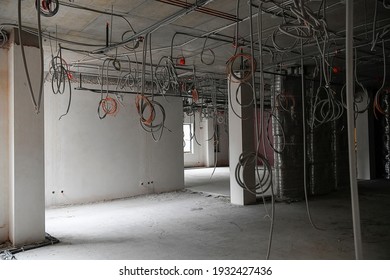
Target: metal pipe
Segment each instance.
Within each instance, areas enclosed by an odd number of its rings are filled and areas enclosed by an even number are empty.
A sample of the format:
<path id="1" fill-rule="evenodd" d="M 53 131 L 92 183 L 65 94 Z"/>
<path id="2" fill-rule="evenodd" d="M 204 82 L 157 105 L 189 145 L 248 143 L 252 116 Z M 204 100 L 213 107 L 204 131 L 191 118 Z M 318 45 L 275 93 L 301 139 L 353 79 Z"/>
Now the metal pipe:
<path id="1" fill-rule="evenodd" d="M 173 22 L 174 21 L 179 18 L 186 14 L 188 14 L 192 12 L 196 9 L 200 7 L 204 6 L 214 1 L 215 0 L 200 0 L 195 3 L 196 4 L 191 5 L 191 7 L 182 9 L 179 11 L 153 24 L 141 31 L 133 35 L 119 43 L 113 44 L 107 48 L 101 48 L 91 52 L 92 54 L 101 53 L 105 53 L 109 51 L 127 44 L 132 41 L 136 39 L 141 35 L 147 34 L 153 32 L 162 27 Z"/>
<path id="2" fill-rule="evenodd" d="M 237 21 L 237 17 L 235 15 L 227 13 L 217 10 L 205 7 L 200 7 L 195 9 L 195 11 L 209 15 L 228 20 L 233 21 Z M 187 8 L 191 7 L 191 4 L 180 0 L 154 0 L 156 1 L 174 6 L 183 8 Z"/>
<path id="3" fill-rule="evenodd" d="M 354 131 L 355 122 L 354 115 L 354 99 L 353 101 L 354 91 L 353 58 L 354 53 L 353 42 L 353 1 L 348 0 L 346 3 L 346 87 L 347 113 L 348 135 L 349 165 L 350 181 L 351 195 L 352 211 L 353 227 L 355 251 L 355 259 L 363 259 L 362 248 L 360 214 L 358 195 L 356 161 Z"/>
<path id="4" fill-rule="evenodd" d="M 341 48 L 326 54 L 330 56 L 340 54 L 340 52 L 342 52 L 346 51 L 346 46 L 345 48 Z M 300 59 L 301 56 L 297 56 L 287 59 L 283 59 L 283 63 L 296 61 Z M 304 58 L 307 58 L 317 56 L 320 54 L 317 51 L 312 53 L 303 55 Z M 359 45 L 353 46 L 354 49 L 369 46 L 371 45 L 371 42 L 367 43 L 364 43 Z M 274 63 L 270 64 L 267 65 L 266 69 L 270 69 L 274 67 L 275 65 Z M 390 37 L 389 39 L 384 40 L 385 42 L 390 41 Z"/>

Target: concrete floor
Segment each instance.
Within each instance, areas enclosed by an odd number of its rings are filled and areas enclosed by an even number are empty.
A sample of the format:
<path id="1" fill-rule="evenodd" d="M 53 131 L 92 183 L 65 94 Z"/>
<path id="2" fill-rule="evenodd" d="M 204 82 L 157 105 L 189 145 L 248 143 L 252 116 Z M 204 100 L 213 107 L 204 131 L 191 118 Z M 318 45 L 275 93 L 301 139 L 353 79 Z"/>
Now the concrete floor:
<path id="1" fill-rule="evenodd" d="M 230 179 L 229 167 L 217 167 L 214 172 L 214 168 L 189 168 L 185 169 L 185 184 L 186 188 L 192 191 L 209 194 L 217 196 L 224 196 L 229 197 L 230 195 L 229 181 Z"/>
<path id="2" fill-rule="evenodd" d="M 236 206 L 230 204 L 228 198 L 223 196 L 188 191 L 143 196 L 134 198 L 98 203 L 47 209 L 46 216 L 46 231 L 60 240 L 58 244 L 16 254 L 16 259 L 71 259 L 103 260 L 118 259 L 180 259 L 184 260 L 199 259 L 264 259 L 266 255 L 270 222 L 265 217 L 264 205 Z M 308 221 L 304 202 L 276 203 L 275 225 L 270 259 L 354 259 L 352 227 L 349 192 L 345 191 L 311 199 L 310 204 L 313 220 L 322 230 L 313 229 Z M 364 256 L 368 259 L 390 259 L 390 207 L 388 202 L 390 197 L 390 181 L 372 181 L 360 183 L 360 197 Z M 220 187 L 228 188 L 226 169 L 218 169 L 214 179 L 203 182 L 203 188 L 209 186 L 213 194 Z M 194 185 L 196 178 L 195 172 L 186 172 L 186 185 Z M 199 169 L 201 181 L 208 171 Z"/>

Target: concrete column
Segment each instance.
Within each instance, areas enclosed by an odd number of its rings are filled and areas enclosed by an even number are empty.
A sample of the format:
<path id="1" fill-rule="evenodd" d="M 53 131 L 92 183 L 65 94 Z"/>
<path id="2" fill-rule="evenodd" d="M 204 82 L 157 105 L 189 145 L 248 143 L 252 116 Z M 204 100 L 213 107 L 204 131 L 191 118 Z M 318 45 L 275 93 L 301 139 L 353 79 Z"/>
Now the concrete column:
<path id="1" fill-rule="evenodd" d="M 238 88 L 238 101 L 243 105 L 248 104 L 252 101 L 253 97 L 252 89 L 247 85 L 243 84 L 242 86 L 238 83 L 229 82 L 229 90 L 232 95 L 231 101 L 232 103 L 229 107 L 229 154 L 230 176 L 230 187 L 231 203 L 241 205 L 246 205 L 254 203 L 257 196 L 240 187 L 237 182 L 235 176 L 235 170 L 240 156 L 243 152 L 246 153 L 254 152 L 255 148 L 254 139 L 255 139 L 254 126 L 254 110 L 253 106 L 239 106 L 235 97 Z M 254 186 L 255 180 L 255 168 L 254 161 L 252 166 L 247 166 L 243 175 L 243 177 L 248 186 Z M 240 117 L 236 116 L 232 108 L 233 106 L 234 110 Z"/>
<path id="2" fill-rule="evenodd" d="M 368 118 L 368 111 L 360 114 L 356 120 L 356 129 L 357 151 L 357 179 L 371 180 L 370 159 L 369 131 Z"/>
<path id="3" fill-rule="evenodd" d="M 8 110 L 9 136 L 9 214 L 9 239 L 15 245 L 20 245 L 43 241 L 45 237 L 45 197 L 44 192 L 45 188 L 44 171 L 44 114 L 42 106 L 40 114 L 36 114 L 31 99 L 21 55 L 21 48 L 13 36 L 8 56 L 8 74 L 9 96 Z M 40 80 L 40 52 L 37 47 L 37 38 L 23 34 L 25 46 L 26 57 L 33 89 L 38 96 Z M 12 35 L 17 35 L 17 31 Z"/>
<path id="4" fill-rule="evenodd" d="M 3 243 L 9 239 L 9 223 L 8 198 L 9 178 L 8 149 L 9 145 L 8 138 L 9 133 L 8 124 L 8 55 L 8 49 L 0 49 L 0 244 Z"/>

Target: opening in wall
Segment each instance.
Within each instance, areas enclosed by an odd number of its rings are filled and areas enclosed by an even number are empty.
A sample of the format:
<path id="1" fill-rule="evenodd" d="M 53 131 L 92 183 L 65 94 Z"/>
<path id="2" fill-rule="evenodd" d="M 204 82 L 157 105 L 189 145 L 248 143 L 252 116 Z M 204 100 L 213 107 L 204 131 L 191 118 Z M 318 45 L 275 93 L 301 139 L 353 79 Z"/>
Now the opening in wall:
<path id="1" fill-rule="evenodd" d="M 186 123 L 184 124 L 183 125 L 183 149 L 184 153 L 193 153 L 193 127 L 191 123 Z"/>

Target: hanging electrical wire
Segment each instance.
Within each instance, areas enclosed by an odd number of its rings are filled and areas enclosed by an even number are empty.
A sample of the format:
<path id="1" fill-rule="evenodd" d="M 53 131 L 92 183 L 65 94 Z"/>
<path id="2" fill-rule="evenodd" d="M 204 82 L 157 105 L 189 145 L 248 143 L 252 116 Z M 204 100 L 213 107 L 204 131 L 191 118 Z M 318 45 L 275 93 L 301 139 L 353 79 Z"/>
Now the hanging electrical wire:
<path id="1" fill-rule="evenodd" d="M 208 50 L 212 57 L 213 58 L 209 61 L 206 61 L 204 57 L 205 56 L 206 44 L 208 39 L 210 35 L 205 38 L 204 42 L 200 56 L 201 58 L 201 62 L 206 65 L 210 66 L 210 65 L 214 64 L 215 60 L 215 55 L 214 51 L 210 48 Z"/>
<path id="2" fill-rule="evenodd" d="M 60 120 L 69 113 L 70 108 L 72 100 L 72 90 L 71 86 L 72 74 L 67 63 L 62 57 L 62 50 L 60 44 L 57 56 L 52 55 L 52 59 L 50 65 L 49 72 L 52 76 L 51 83 L 52 90 L 54 94 L 64 94 L 67 84 L 69 89 L 69 94 L 68 105 L 65 113 L 60 116 L 59 119 Z"/>
<path id="3" fill-rule="evenodd" d="M 354 100 L 355 106 L 355 110 L 357 114 L 363 113 L 367 111 L 370 105 L 370 98 L 367 90 L 359 80 L 358 78 L 357 71 L 358 60 L 357 49 L 355 49 L 355 70 L 354 68 L 355 80 L 356 84 L 361 88 L 361 91 L 357 91 L 356 85 L 354 89 L 355 93 Z M 362 105 L 363 107 L 360 106 Z"/>
<path id="4" fill-rule="evenodd" d="M 155 73 L 154 73 L 157 83 L 159 87 L 159 91 L 163 94 L 165 94 L 170 88 L 174 91 L 178 91 L 179 87 L 179 84 L 175 66 L 175 64 L 171 58 L 166 56 L 162 56 L 164 57 L 161 57 L 156 67 L 155 68 Z"/>
<path id="5" fill-rule="evenodd" d="M 283 152 L 286 146 L 286 138 L 284 130 L 282 124 L 281 120 L 277 116 L 275 113 L 275 106 L 272 111 L 268 113 L 266 131 L 267 142 L 269 146 L 274 152 L 279 154 Z M 273 141 L 270 137 L 271 133 L 273 132 L 269 130 L 272 128 L 272 124 L 275 124 L 273 123 L 277 123 L 278 129 L 275 129 L 275 133 L 277 131 L 280 132 L 282 139 L 280 146 L 281 146 L 278 150 L 274 145 Z M 280 136 L 279 134 L 274 133 L 275 136 Z"/>
<path id="6" fill-rule="evenodd" d="M 354 71 L 355 78 L 355 82 L 357 86 L 354 87 L 354 106 L 355 118 L 357 118 L 358 114 L 360 114 L 366 112 L 370 106 L 371 101 L 367 90 L 360 81 L 359 81 L 357 72 L 358 72 L 357 66 L 359 62 L 357 53 L 357 49 L 355 49 Z M 347 107 L 345 95 L 346 84 L 344 84 L 341 90 L 341 101 L 345 109 L 347 109 Z M 359 91 L 356 89 L 360 88 L 361 90 Z"/>
<path id="7" fill-rule="evenodd" d="M 308 120 L 309 126 L 312 129 L 316 128 L 323 124 L 336 120 L 342 117 L 345 110 L 342 102 L 342 98 L 338 98 L 336 91 L 331 87 L 331 71 L 332 65 L 328 63 L 328 61 L 325 56 L 325 52 L 321 51 L 321 55 L 318 63 L 315 57 L 316 65 L 316 69 L 313 76 L 315 79 L 315 73 L 319 72 L 319 84 L 315 92 L 311 97 L 310 108 L 309 112 L 310 112 Z M 324 46 L 323 50 L 326 48 Z M 316 44 L 319 46 L 319 43 Z M 314 86 L 314 83 L 311 85 Z"/>
<path id="8" fill-rule="evenodd" d="M 260 102 L 259 107 L 260 109 L 258 113 L 257 98 L 254 90 L 254 102 L 255 100 L 254 108 L 255 118 L 256 152 L 255 172 L 256 180 L 259 184 L 262 192 L 261 196 L 266 214 L 266 217 L 270 219 L 270 224 L 268 246 L 266 255 L 266 259 L 270 258 L 273 235 L 275 216 L 275 199 L 272 167 L 268 159 L 266 148 L 265 149 L 264 124 L 263 119 L 265 115 L 265 88 L 263 46 L 263 24 L 262 3 L 258 6 L 257 17 L 257 29 L 258 37 L 260 74 L 259 96 Z M 252 21 L 252 17 L 250 20 L 250 30 L 251 54 L 254 58 L 254 43 Z M 271 202 L 271 212 L 269 212 L 264 195 L 267 190 L 270 190 Z M 256 66 L 252 64 L 252 74 L 253 72 L 252 81 L 253 89 L 255 89 L 255 80 Z M 250 1 L 249 13 L 252 15 L 252 0 Z M 260 166 L 262 166 L 262 175 L 260 175 Z M 268 130 L 267 132 L 267 138 L 268 136 Z M 260 162 L 258 159 L 260 156 Z"/>
<path id="9" fill-rule="evenodd" d="M 57 0 L 35 0 L 35 6 L 37 10 L 39 9 L 42 15 L 46 17 L 52 17 L 58 13 L 59 7 L 59 1 Z M 41 3 L 40 7 L 38 7 L 39 3 L 40 1 Z"/>
<path id="10" fill-rule="evenodd" d="M 244 53 L 239 53 L 229 58 L 226 68 L 227 74 L 231 81 L 241 83 L 246 82 L 250 80 L 252 76 L 252 70 L 250 69 L 256 69 L 256 61 L 254 57 L 252 55 Z M 234 63 L 238 60 L 240 63 L 240 67 L 239 67 Z"/>
<path id="11" fill-rule="evenodd" d="M 386 66 L 386 58 L 385 43 L 383 39 L 382 40 L 382 44 L 383 62 L 383 78 L 381 86 L 377 91 L 375 95 L 373 104 L 374 108 L 373 109 L 375 118 L 378 119 L 377 112 L 378 112 L 383 115 L 386 115 L 385 111 L 381 106 L 381 101 L 383 94 L 388 94 L 388 90 L 383 91 L 386 81 L 386 73 L 387 75 Z"/>
<path id="12" fill-rule="evenodd" d="M 100 78 L 101 88 L 100 93 L 101 91 L 101 97 L 98 105 L 97 112 L 99 119 L 103 119 L 107 116 L 116 116 L 119 110 L 118 101 L 109 96 L 109 67 L 110 63 L 113 63 L 114 59 L 107 58 L 103 62 L 101 69 L 101 74 Z M 106 89 L 104 92 L 104 82 L 106 82 Z M 104 76 L 104 70 L 106 70 L 106 74 Z"/>
<path id="13" fill-rule="evenodd" d="M 6 31 L 5 31 L 3 26 L 0 26 L 0 48 L 4 47 L 7 42 L 8 42 L 8 36 Z"/>
<path id="14" fill-rule="evenodd" d="M 145 37 L 143 48 L 143 54 L 141 76 L 141 88 L 140 93 L 136 95 L 135 103 L 138 114 L 140 118 L 140 123 L 143 130 L 152 134 L 153 139 L 157 142 L 161 139 L 165 127 L 166 113 L 164 108 L 161 103 L 157 102 L 154 98 L 154 80 L 152 63 L 151 42 L 151 35 L 149 32 Z M 149 53 L 151 69 L 151 98 L 145 96 L 146 74 L 146 63 L 148 51 L 149 46 Z M 159 132 L 157 138 L 154 134 Z"/>
<path id="15" fill-rule="evenodd" d="M 44 60 L 42 40 L 41 14 L 40 9 L 40 1 L 37 1 L 37 7 L 38 29 L 38 39 L 40 54 L 40 83 L 38 92 L 37 97 L 33 90 L 29 71 L 26 58 L 25 49 L 22 41 L 23 37 L 22 32 L 23 32 L 22 17 L 22 9 L 21 5 L 22 0 L 18 0 L 18 25 L 19 29 L 18 31 L 19 41 L 21 49 L 22 58 L 26 76 L 31 98 L 34 108 L 36 115 L 40 112 L 41 105 L 43 93 L 44 73 Z"/>

